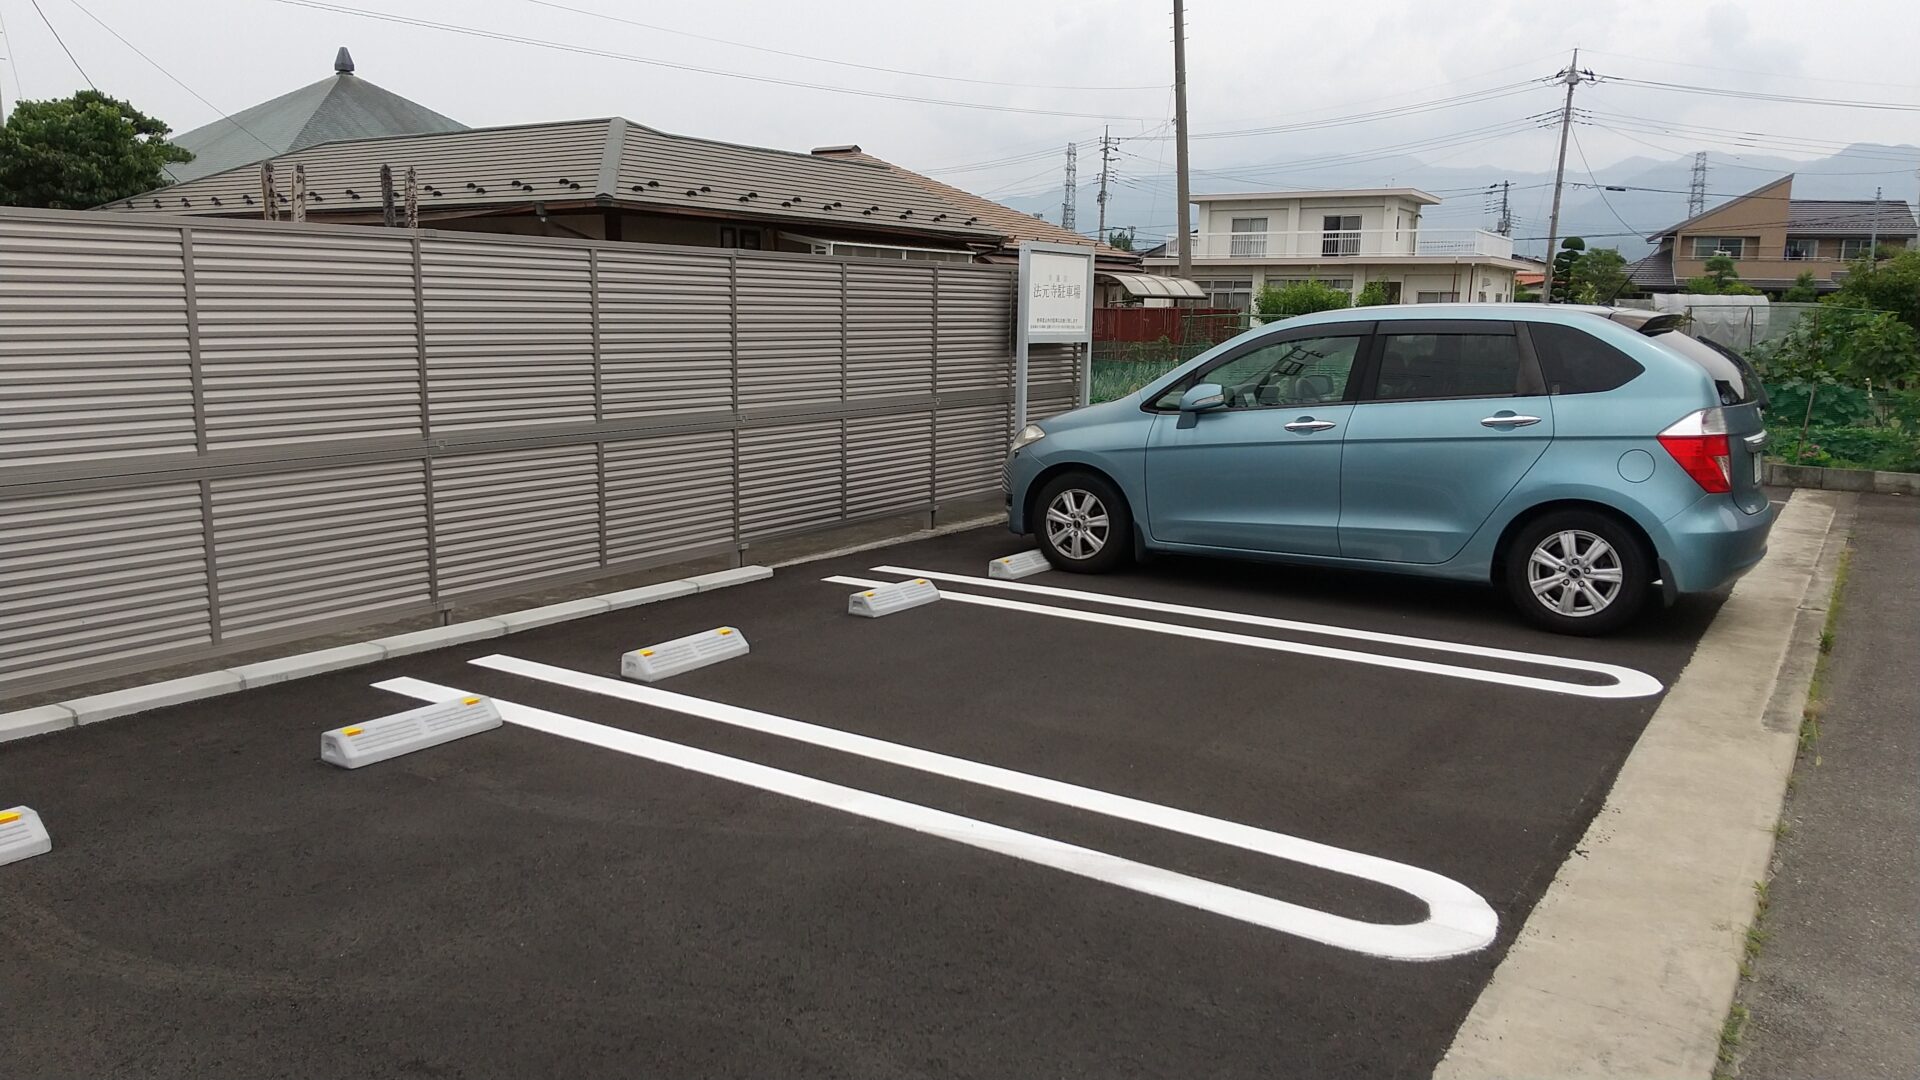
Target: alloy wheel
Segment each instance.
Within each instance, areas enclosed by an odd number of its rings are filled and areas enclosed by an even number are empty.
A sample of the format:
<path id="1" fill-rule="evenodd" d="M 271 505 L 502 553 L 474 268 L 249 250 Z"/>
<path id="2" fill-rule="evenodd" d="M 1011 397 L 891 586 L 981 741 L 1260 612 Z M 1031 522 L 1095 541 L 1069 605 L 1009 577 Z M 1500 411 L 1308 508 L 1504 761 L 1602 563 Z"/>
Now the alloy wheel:
<path id="1" fill-rule="evenodd" d="M 1097 496 L 1084 489 L 1068 488 L 1057 495 L 1048 506 L 1045 517 L 1048 540 L 1055 550 L 1070 559 L 1081 560 L 1092 558 L 1106 547 L 1110 538 L 1110 518 L 1107 508 Z"/>
<path id="2" fill-rule="evenodd" d="M 1529 556 L 1528 581 L 1534 598 L 1549 610 L 1563 616 L 1581 618 L 1595 615 L 1609 607 L 1620 595 L 1624 582 L 1624 572 L 1619 552 L 1603 538 L 1591 532 L 1574 529 L 1551 533 L 1541 539 Z"/>

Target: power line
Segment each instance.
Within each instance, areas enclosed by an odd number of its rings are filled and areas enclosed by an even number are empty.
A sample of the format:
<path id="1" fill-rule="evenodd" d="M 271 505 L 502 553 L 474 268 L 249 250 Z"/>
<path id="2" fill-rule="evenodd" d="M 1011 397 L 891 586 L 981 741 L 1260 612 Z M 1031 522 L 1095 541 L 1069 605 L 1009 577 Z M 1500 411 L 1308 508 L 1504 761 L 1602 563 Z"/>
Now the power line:
<path id="1" fill-rule="evenodd" d="M 152 66 L 203 104 L 252 138 L 271 153 L 280 153 L 279 149 L 267 142 L 178 78 L 82 5 L 78 0 L 69 0 L 76 8 Z"/>
<path id="2" fill-rule="evenodd" d="M 1113 119 L 1151 121 L 1159 118 L 1108 113 L 1093 113 L 1020 107 L 868 90 L 724 70 L 466 26 L 361 9 L 314 0 L 272 0 L 277 3 L 475 37 L 643 65 L 769 84 L 879 99 L 996 112 L 1109 120 Z"/>
<path id="3" fill-rule="evenodd" d="M 1584 150 L 1580 143 L 1576 132 L 1570 132 L 1575 148 L 1578 153 L 1583 167 L 1586 171 L 1600 199 L 1609 211 L 1624 228 L 1640 232 L 1623 218 L 1606 197 L 1605 187 L 1600 184 L 1584 154 Z"/>
<path id="4" fill-rule="evenodd" d="M 1806 152 L 1813 151 L 1830 153 L 1851 148 L 1854 144 L 1843 140 L 1806 137 L 1719 127 L 1595 110 L 1580 109 L 1575 112 L 1583 119 L 1609 120 L 1652 131 L 1752 146 L 1758 148 Z M 1896 155 L 1885 159 L 1904 162 L 1920 159 L 1912 156 Z"/>
<path id="5" fill-rule="evenodd" d="M 1538 89 L 1540 80 L 1528 80 L 1470 94 L 1416 103 L 1412 105 L 1258 128 L 1195 133 L 1191 137 L 1195 140 L 1205 140 L 1261 136 L 1352 125 L 1415 115 L 1510 97 Z"/>
<path id="6" fill-rule="evenodd" d="M 89 88 L 97 91 L 97 87 L 66 45 L 62 37 L 45 14 L 38 0 L 30 0 L 32 5 L 71 63 L 87 83 Z"/>
<path id="7" fill-rule="evenodd" d="M 1663 59 L 1657 59 L 1607 51 L 1589 49 L 1589 53 L 1655 64 L 1787 80 L 1860 85 L 1899 89 L 1920 90 L 1920 86 L 1910 84 L 1890 83 L 1816 76 L 1799 75 L 1689 63 Z"/>
<path id="8" fill-rule="evenodd" d="M 1165 89 L 1163 84 L 1151 84 L 1124 86 L 1108 86 L 1039 84 L 981 79 L 937 74 L 858 63 L 768 47 L 676 29 L 546 0 L 527 0 L 528 3 L 664 33 L 775 55 L 850 68 L 889 74 L 969 84 L 1029 89 L 1080 91 L 1132 91 Z"/>
<path id="9" fill-rule="evenodd" d="M 1608 76 L 1602 81 L 1656 90 L 1768 102 L 1882 110 L 1920 112 L 1920 104 L 1911 103 L 1819 98 L 1757 91 L 1748 91 L 1637 79 L 1620 76 Z"/>

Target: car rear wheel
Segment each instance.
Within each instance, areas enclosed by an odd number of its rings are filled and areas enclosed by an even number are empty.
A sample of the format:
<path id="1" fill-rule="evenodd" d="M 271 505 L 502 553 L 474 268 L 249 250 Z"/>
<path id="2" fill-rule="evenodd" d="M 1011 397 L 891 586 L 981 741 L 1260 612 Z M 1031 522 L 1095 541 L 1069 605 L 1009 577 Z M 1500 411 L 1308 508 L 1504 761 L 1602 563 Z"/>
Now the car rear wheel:
<path id="1" fill-rule="evenodd" d="M 1615 519 L 1595 511 L 1571 510 L 1548 514 L 1524 527 L 1513 539 L 1506 555 L 1506 586 L 1514 602 L 1532 622 L 1559 633 L 1590 636 L 1611 633 L 1636 616 L 1653 590 L 1650 560 L 1639 538 Z"/>
<path id="2" fill-rule="evenodd" d="M 1034 529 L 1040 548 L 1054 568 L 1073 572 L 1100 573 L 1116 570 L 1130 561 L 1132 542 L 1132 521 L 1125 499 L 1109 481 L 1090 473 L 1068 473 L 1051 480 L 1042 490 L 1035 504 L 1037 512 Z"/>

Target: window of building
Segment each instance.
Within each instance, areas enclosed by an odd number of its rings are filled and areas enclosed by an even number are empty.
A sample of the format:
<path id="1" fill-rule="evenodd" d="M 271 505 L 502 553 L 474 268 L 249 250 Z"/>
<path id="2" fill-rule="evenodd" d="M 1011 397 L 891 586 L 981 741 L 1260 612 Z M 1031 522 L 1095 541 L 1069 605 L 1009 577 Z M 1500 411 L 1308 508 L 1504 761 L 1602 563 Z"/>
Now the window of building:
<path id="1" fill-rule="evenodd" d="M 760 229 L 749 227 L 721 226 L 719 230 L 719 246 L 725 248 L 733 248 L 749 250 L 760 250 L 762 246 Z"/>
<path id="2" fill-rule="evenodd" d="M 1736 260 L 1743 258 L 1746 241 L 1741 237 L 1711 237 L 1697 236 L 1692 238 L 1692 258 L 1704 260 L 1722 252 Z"/>
<path id="3" fill-rule="evenodd" d="M 1514 396 L 1521 388 L 1522 362 L 1516 337 L 1509 334 L 1466 333 L 1462 334 L 1384 334 L 1380 363 L 1371 397 L 1377 400 L 1411 400 Z"/>
<path id="4" fill-rule="evenodd" d="M 1816 258 L 1818 253 L 1818 240 L 1811 238 L 1788 238 L 1785 243 L 1784 257 L 1789 260 L 1802 260 Z"/>
<path id="5" fill-rule="evenodd" d="M 1417 291 L 1416 296 L 1416 303 L 1424 304 L 1441 303 L 1454 303 L 1459 301 L 1459 292 L 1427 291 Z"/>
<path id="6" fill-rule="evenodd" d="M 1198 287 L 1207 294 L 1207 306 L 1218 308 L 1232 308 L 1243 312 L 1251 310 L 1253 292 L 1251 279 L 1197 280 Z"/>
<path id="7" fill-rule="evenodd" d="M 1642 365 L 1618 349 L 1586 332 L 1569 326 L 1547 323 L 1529 323 L 1527 327 L 1550 394 L 1576 394 L 1608 391 L 1625 384 L 1643 371 Z"/>
<path id="8" fill-rule="evenodd" d="M 1267 245 L 1266 238 L 1268 219 L 1264 217 L 1237 217 L 1231 219 L 1230 257 L 1260 257 L 1266 254 Z"/>
<path id="9" fill-rule="evenodd" d="M 1841 258 L 1849 260 L 1862 257 L 1867 254 L 1870 241 L 1866 238 L 1850 238 L 1841 240 L 1840 251 Z"/>
<path id="10" fill-rule="evenodd" d="M 1361 218 L 1356 215 L 1324 215 L 1323 220 L 1323 231 L 1322 254 L 1326 256 L 1347 256 L 1359 254 L 1361 247 Z"/>

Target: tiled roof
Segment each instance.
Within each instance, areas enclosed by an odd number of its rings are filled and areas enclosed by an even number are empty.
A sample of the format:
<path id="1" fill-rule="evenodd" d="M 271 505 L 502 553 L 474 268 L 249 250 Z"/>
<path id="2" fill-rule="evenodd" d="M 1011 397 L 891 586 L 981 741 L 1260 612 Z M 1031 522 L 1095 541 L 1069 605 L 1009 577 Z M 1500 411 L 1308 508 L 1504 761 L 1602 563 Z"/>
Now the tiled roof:
<path id="1" fill-rule="evenodd" d="M 272 158 L 280 192 L 288 190 L 294 164 L 304 166 L 310 214 L 379 208 L 379 166 L 391 165 L 397 179 L 410 166 L 416 170 L 423 212 L 459 207 L 501 207 L 534 203 L 594 202 L 668 212 L 686 209 L 744 217 L 951 236 L 971 240 L 998 240 L 1002 232 L 972 210 L 948 203 L 882 165 L 673 135 L 616 118 L 608 118 L 324 143 Z M 260 197 L 259 168 L 251 164 L 105 205 L 101 210 L 219 215 L 257 213 Z"/>
<path id="2" fill-rule="evenodd" d="M 1624 270 L 1630 282 L 1636 285 L 1660 285 L 1669 286 L 1675 284 L 1671 249 L 1664 247 L 1636 261 L 1626 264 Z"/>
<path id="3" fill-rule="evenodd" d="M 354 75 L 352 61 L 342 48 L 332 76 L 179 135 L 169 141 L 195 153 L 193 162 L 169 165 L 166 171 L 174 183 L 184 182 L 324 142 L 351 139 L 466 130 L 465 125 Z"/>
<path id="4" fill-rule="evenodd" d="M 865 153 L 857 146 L 817 148 L 814 155 L 841 160 L 857 160 L 880 166 L 946 202 L 955 204 L 1006 235 L 1006 246 L 1016 248 L 1024 241 L 1089 244 L 1095 247 L 1099 256 L 1138 261 L 1136 255 L 1099 242 L 1046 220 L 1011 208 Z"/>
<path id="5" fill-rule="evenodd" d="M 1908 204 L 1903 200 L 1795 200 L 1788 202 L 1788 232 L 1800 236 L 1863 236 L 1877 230 L 1883 236 L 1911 236 L 1920 231 Z"/>

